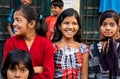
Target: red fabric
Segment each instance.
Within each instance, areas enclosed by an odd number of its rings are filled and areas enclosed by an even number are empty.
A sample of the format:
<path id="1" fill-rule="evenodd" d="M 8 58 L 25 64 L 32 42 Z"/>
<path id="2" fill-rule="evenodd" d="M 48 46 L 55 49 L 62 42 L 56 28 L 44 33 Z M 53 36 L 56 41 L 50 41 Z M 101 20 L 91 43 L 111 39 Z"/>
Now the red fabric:
<path id="1" fill-rule="evenodd" d="M 53 51 L 53 47 L 51 42 L 47 39 L 43 37 L 36 35 L 36 36 L 32 45 L 30 49 L 31 50 L 28 50 L 27 46 L 24 40 L 22 40 L 24 39 L 17 36 L 12 37 L 7 40 L 4 46 L 4 55 L 3 60 L 4 60 L 8 53 L 10 51 L 16 48 L 17 48 L 29 51 L 31 56 L 32 57 L 32 61 L 33 67 L 38 66 L 43 66 L 43 73 L 37 74 L 35 74 L 34 79 L 53 79 L 54 77 L 54 62 L 53 55 L 54 55 Z"/>
<path id="2" fill-rule="evenodd" d="M 51 40 L 53 36 L 52 37 L 54 30 L 54 26 L 56 22 L 57 18 L 56 16 L 50 16 L 46 18 L 47 26 L 48 31 L 47 34 L 47 38 Z"/>

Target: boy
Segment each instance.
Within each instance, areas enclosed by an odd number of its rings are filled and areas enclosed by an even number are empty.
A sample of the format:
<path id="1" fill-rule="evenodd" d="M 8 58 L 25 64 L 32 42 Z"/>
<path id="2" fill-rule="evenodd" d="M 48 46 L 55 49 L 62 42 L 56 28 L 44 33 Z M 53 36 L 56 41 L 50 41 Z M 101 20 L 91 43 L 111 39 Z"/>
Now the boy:
<path id="1" fill-rule="evenodd" d="M 12 29 L 13 27 L 12 28 L 13 19 L 13 15 L 14 9 L 12 9 L 7 20 L 8 20 L 8 22 L 7 29 L 11 37 L 14 36 L 14 30 Z M 21 4 L 30 5 L 32 2 L 32 0 L 20 0 Z"/>
<path id="2" fill-rule="evenodd" d="M 47 26 L 48 31 L 46 37 L 51 40 L 53 37 L 54 30 L 54 26 L 56 22 L 57 18 L 62 11 L 63 9 L 64 4 L 62 0 L 53 0 L 50 4 L 51 9 L 51 13 L 52 15 L 46 18 Z"/>

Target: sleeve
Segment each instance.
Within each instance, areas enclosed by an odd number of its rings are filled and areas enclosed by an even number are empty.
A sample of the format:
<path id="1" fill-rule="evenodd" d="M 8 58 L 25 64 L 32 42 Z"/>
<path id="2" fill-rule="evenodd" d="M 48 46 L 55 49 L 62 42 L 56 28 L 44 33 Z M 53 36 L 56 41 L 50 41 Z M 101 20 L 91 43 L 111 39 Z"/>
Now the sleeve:
<path id="1" fill-rule="evenodd" d="M 7 20 L 8 20 L 8 22 L 12 23 L 13 21 L 13 15 L 14 9 L 12 9 Z"/>
<path id="2" fill-rule="evenodd" d="M 4 45 L 4 49 L 3 58 L 2 62 L 3 60 L 3 63 L 5 59 L 9 52 L 14 49 L 14 46 L 12 45 L 14 45 L 12 41 L 9 39 L 7 39 Z"/>
<path id="3" fill-rule="evenodd" d="M 96 78 L 100 71 L 99 60 L 97 55 L 95 51 L 94 44 L 92 44 L 91 46 L 90 44 L 90 48 L 89 61 L 89 66 L 88 75 L 89 79 L 96 79 Z"/>
<path id="4" fill-rule="evenodd" d="M 90 52 L 89 51 L 89 46 L 83 43 L 81 43 L 79 49 L 82 54 Z"/>
<path id="5" fill-rule="evenodd" d="M 54 51 L 52 43 L 50 41 L 46 41 L 46 42 L 43 47 L 43 52 L 44 50 L 43 54 L 44 52 L 44 56 L 43 59 L 44 57 L 43 62 L 43 72 L 36 76 L 34 79 L 54 79 Z"/>

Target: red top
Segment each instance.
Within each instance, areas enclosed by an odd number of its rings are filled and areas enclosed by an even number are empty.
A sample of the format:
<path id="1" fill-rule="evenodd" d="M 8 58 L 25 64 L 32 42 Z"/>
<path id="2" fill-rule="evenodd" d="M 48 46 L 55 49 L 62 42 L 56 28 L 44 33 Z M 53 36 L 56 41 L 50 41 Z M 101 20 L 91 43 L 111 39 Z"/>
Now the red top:
<path id="1" fill-rule="evenodd" d="M 38 35 L 37 34 L 32 45 L 30 49 L 28 49 L 26 44 L 23 38 L 19 37 L 20 36 L 15 36 L 8 39 L 5 44 L 4 47 L 4 53 L 3 60 L 4 60 L 8 53 L 10 51 L 16 48 L 17 48 L 29 51 L 32 58 L 32 61 L 33 67 L 38 66 L 43 66 L 43 72 L 39 74 L 35 74 L 34 79 L 53 79 L 54 75 L 54 62 L 53 55 L 54 55 L 53 51 L 53 47 L 51 42 L 47 39 Z"/>
<path id="2" fill-rule="evenodd" d="M 52 39 L 53 31 L 54 33 L 54 28 L 57 18 L 56 16 L 50 16 L 46 18 L 47 26 L 48 31 L 47 34 L 47 38 L 51 40 Z"/>

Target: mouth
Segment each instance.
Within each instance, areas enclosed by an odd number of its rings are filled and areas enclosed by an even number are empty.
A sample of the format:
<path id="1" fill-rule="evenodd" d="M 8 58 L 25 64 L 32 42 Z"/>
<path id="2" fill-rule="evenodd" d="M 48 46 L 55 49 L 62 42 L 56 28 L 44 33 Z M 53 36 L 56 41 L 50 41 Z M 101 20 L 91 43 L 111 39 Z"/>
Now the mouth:
<path id="1" fill-rule="evenodd" d="M 14 27 L 14 32 L 16 32 L 20 29 L 18 27 Z"/>

